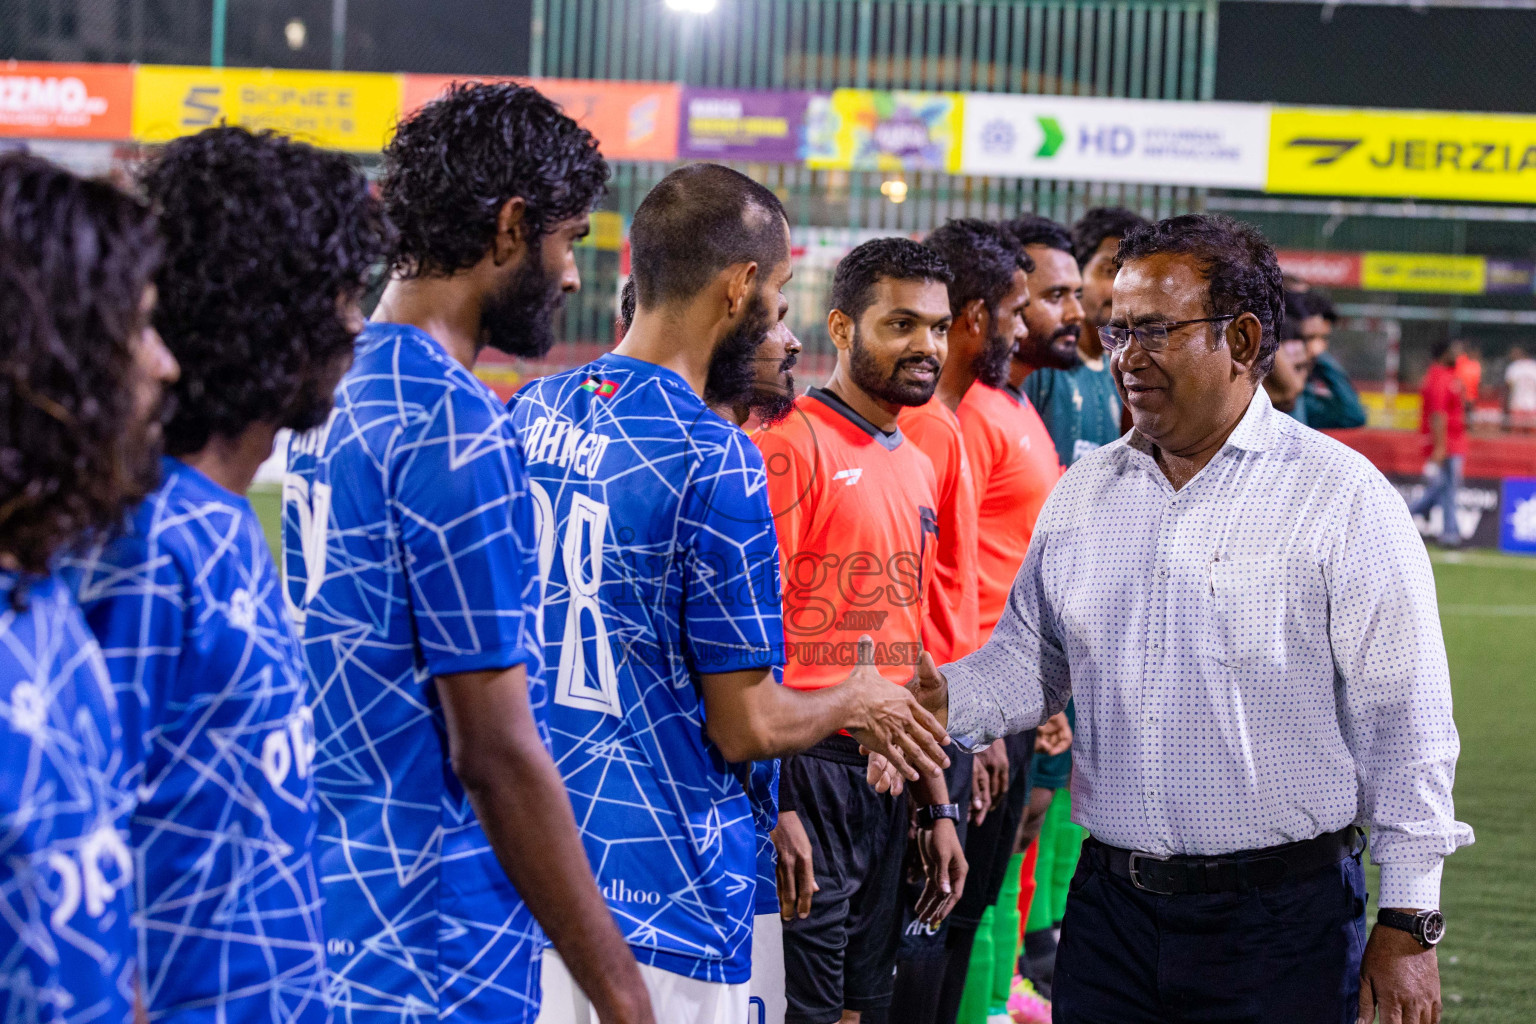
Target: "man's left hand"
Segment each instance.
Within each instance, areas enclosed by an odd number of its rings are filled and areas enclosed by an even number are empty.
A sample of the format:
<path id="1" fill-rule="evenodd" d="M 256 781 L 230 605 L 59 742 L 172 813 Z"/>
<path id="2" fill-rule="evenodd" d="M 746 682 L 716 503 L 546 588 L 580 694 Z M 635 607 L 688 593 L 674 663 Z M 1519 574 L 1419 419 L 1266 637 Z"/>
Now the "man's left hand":
<path id="1" fill-rule="evenodd" d="M 918 833 L 919 849 L 926 879 L 925 887 L 916 904 L 916 913 L 923 923 L 935 927 L 947 917 L 962 895 L 968 867 L 954 823 L 947 819 L 940 819 L 929 829 L 920 829 Z"/>
<path id="2" fill-rule="evenodd" d="M 1434 949 L 1424 949 L 1412 935 L 1399 929 L 1378 925 L 1373 928 L 1362 958 L 1358 1024 L 1370 1024 L 1380 1015 L 1381 1024 L 1438 1024 L 1441 1017 L 1441 996 L 1437 957 Z M 1410 915 L 1417 911 L 1405 910 Z"/>

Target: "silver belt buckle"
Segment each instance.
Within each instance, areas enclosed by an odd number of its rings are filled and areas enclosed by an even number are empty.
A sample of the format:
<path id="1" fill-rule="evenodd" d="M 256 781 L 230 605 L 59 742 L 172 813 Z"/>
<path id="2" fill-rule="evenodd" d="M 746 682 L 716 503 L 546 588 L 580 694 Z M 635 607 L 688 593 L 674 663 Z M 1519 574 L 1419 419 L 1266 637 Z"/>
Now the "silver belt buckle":
<path id="1" fill-rule="evenodd" d="M 1160 856 L 1134 851 L 1130 851 L 1128 861 L 1128 872 L 1133 886 L 1139 890 L 1157 895 L 1171 896 L 1176 894 L 1171 891 L 1166 891 L 1153 888 L 1142 881 L 1140 871 L 1139 864 L 1141 860 L 1160 862 L 1166 862 L 1172 858 L 1165 856 Z"/>

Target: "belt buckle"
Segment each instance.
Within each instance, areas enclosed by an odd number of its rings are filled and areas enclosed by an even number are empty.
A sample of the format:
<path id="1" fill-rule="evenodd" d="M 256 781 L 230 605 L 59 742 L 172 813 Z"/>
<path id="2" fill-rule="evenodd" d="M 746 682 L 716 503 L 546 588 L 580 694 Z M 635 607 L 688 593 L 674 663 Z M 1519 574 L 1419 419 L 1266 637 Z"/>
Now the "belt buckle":
<path id="1" fill-rule="evenodd" d="M 1171 896 L 1176 894 L 1171 891 L 1166 891 L 1153 888 L 1142 881 L 1139 865 L 1139 861 L 1145 860 L 1159 862 L 1168 862 L 1171 857 L 1154 855 L 1131 850 L 1128 861 L 1128 873 L 1133 886 L 1139 890 L 1157 895 Z"/>

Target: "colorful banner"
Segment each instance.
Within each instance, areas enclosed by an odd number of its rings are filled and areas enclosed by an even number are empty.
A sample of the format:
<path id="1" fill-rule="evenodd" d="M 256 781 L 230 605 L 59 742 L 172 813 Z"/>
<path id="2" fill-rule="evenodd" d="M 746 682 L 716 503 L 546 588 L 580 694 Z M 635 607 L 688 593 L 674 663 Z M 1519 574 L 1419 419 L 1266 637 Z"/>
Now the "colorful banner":
<path id="1" fill-rule="evenodd" d="M 924 170 L 960 172 L 963 94 L 838 89 L 829 96 L 814 98 L 807 111 L 807 165 L 813 168 L 899 172 Z"/>
<path id="2" fill-rule="evenodd" d="M 1499 546 L 1502 551 L 1518 554 L 1536 555 L 1536 478 L 1506 478 L 1503 482 L 1502 505 L 1500 519 Z"/>
<path id="3" fill-rule="evenodd" d="M 1319 287 L 1346 288 L 1356 288 L 1360 287 L 1361 259 L 1360 253 L 1317 251 L 1288 250 L 1277 250 L 1277 257 L 1282 271 Z"/>
<path id="4" fill-rule="evenodd" d="M 126 139 L 130 131 L 134 75 L 134 68 L 124 65 L 10 62 L 0 66 L 0 136 L 107 140 Z"/>
<path id="5" fill-rule="evenodd" d="M 607 160 L 669 161 L 677 158 L 680 87 L 673 83 L 662 83 L 550 79 L 518 79 L 534 87 L 563 108 L 565 112 L 593 134 Z M 451 83 L 457 81 L 511 81 L 483 76 L 420 75 L 408 74 L 403 77 L 402 110 L 408 114 L 440 94 Z"/>
<path id="6" fill-rule="evenodd" d="M 805 148 L 805 115 L 813 94 L 802 92 L 747 91 L 693 88 L 683 89 L 681 124 L 677 156 L 684 160 L 742 161 L 795 163 L 803 159 Z"/>
<path id="7" fill-rule="evenodd" d="M 1268 161 L 1269 107 L 1259 104 L 1146 101 L 1082 97 L 967 94 L 965 98 L 964 135 L 961 169 L 965 174 L 1263 189 Z"/>
<path id="8" fill-rule="evenodd" d="M 1486 258 L 1479 256 L 1366 252 L 1362 255 L 1360 285 L 1365 290 L 1475 295 L 1484 293 L 1486 285 Z"/>
<path id="9" fill-rule="evenodd" d="M 1529 116 L 1275 107 L 1272 116 L 1267 190 L 1272 192 L 1524 202 L 1536 202 L 1536 117 Z"/>
<path id="10" fill-rule="evenodd" d="M 224 122 L 255 130 L 272 129 L 322 147 L 357 152 L 378 152 L 392 132 L 398 116 L 400 93 L 399 76 L 379 74 L 154 66 L 137 67 L 133 102 L 132 135 L 137 142 L 162 142 Z"/>

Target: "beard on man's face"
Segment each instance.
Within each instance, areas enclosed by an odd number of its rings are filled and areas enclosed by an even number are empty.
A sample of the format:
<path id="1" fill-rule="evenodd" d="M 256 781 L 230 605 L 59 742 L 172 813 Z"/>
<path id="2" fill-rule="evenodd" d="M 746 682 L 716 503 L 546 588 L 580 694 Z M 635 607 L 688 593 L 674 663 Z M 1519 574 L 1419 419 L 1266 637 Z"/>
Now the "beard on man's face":
<path id="1" fill-rule="evenodd" d="M 127 497 L 134 502 L 142 500 L 157 490 L 162 480 L 161 460 L 166 448 L 166 429 L 171 424 L 177 405 L 176 398 L 171 388 L 167 386 L 160 389 L 158 397 L 134 426 L 124 451 L 126 455 L 125 475 L 127 482 Z"/>
<path id="2" fill-rule="evenodd" d="M 1024 351 L 1028 361 L 1038 367 L 1061 369 L 1072 369 L 1082 360 L 1078 348 L 1082 327 L 1078 324 L 1062 324 L 1047 337 L 1037 340 L 1033 331 L 1021 347 Z"/>
<path id="3" fill-rule="evenodd" d="M 704 393 L 704 401 L 710 405 L 728 405 L 751 404 L 757 388 L 755 360 L 758 348 L 772 330 L 773 322 L 760 295 L 754 292 L 750 298 L 737 325 L 718 343 L 709 363 Z"/>
<path id="4" fill-rule="evenodd" d="M 536 359 L 547 354 L 555 343 L 554 320 L 564 306 L 565 296 L 559 281 L 546 273 L 542 261 L 542 240 L 529 248 L 524 264 L 501 291 L 487 298 L 481 312 L 482 337 L 487 345 L 514 357 Z"/>
<path id="5" fill-rule="evenodd" d="M 993 388 L 1002 388 L 1008 381 L 1015 344 L 1012 338 L 999 334 L 994 334 L 989 337 L 985 346 L 974 359 L 972 365 L 977 381 Z"/>
<path id="6" fill-rule="evenodd" d="M 793 407 L 795 399 L 795 384 L 791 370 L 797 361 L 797 356 L 792 354 L 785 357 L 778 365 L 778 379 L 771 383 L 758 381 L 755 386 L 749 407 L 763 426 L 770 426 L 785 419 Z"/>
<path id="7" fill-rule="evenodd" d="M 942 366 L 935 357 L 923 355 L 908 356 L 896 360 L 889 368 L 882 366 L 872 352 L 864 345 L 859 328 L 855 325 L 850 356 L 850 377 L 861 390 L 875 399 L 893 405 L 911 407 L 924 405 L 931 399 L 936 388 Z M 902 372 L 916 367 L 927 367 L 932 375 L 926 380 L 905 379 Z"/>

